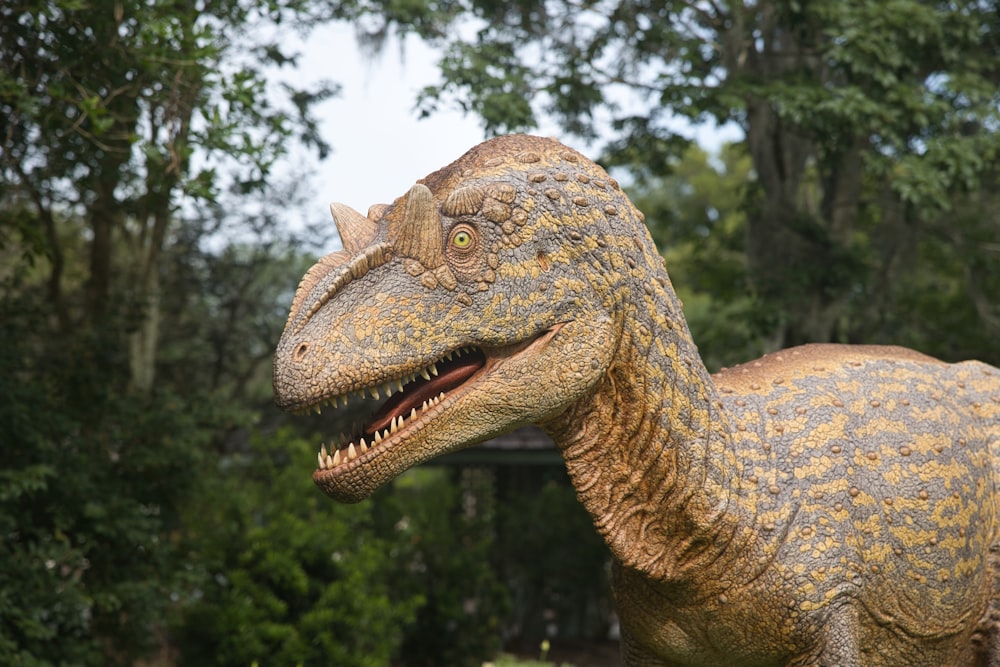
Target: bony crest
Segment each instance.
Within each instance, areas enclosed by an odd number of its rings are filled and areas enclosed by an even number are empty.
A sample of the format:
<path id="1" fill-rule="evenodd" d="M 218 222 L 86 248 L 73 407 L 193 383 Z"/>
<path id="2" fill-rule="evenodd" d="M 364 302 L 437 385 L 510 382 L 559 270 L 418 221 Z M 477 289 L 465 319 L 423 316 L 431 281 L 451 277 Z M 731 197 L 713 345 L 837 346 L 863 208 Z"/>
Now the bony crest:
<path id="1" fill-rule="evenodd" d="M 402 216 L 395 212 L 389 223 L 389 241 L 399 255 L 417 260 L 427 269 L 434 269 L 445 263 L 442 251 L 443 237 L 441 221 L 431 191 L 425 185 L 418 183 L 413 186 L 404 198 Z"/>
<path id="2" fill-rule="evenodd" d="M 345 250 L 352 255 L 357 254 L 373 240 L 377 231 L 377 225 L 373 220 L 368 218 L 346 205 L 334 202 L 330 204 L 330 210 Z"/>

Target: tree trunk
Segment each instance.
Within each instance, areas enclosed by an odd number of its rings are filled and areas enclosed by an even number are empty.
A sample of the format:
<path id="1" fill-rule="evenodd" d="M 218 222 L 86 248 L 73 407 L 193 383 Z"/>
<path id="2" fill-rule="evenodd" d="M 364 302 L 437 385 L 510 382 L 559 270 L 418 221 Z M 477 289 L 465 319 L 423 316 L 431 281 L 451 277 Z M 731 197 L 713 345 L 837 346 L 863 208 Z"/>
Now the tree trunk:
<path id="1" fill-rule="evenodd" d="M 129 348 L 130 386 L 133 391 L 140 393 L 148 393 L 153 387 L 155 376 L 155 366 L 160 323 L 160 301 L 158 272 L 153 270 L 148 284 L 143 287 L 145 298 L 142 307 L 143 315 L 136 330 L 130 333 L 128 338 Z"/>
<path id="2" fill-rule="evenodd" d="M 767 346 L 777 348 L 809 342 L 828 342 L 836 339 L 839 325 L 847 309 L 848 291 L 843 283 L 850 278 L 852 260 L 849 245 L 860 202 L 861 141 L 847 141 L 839 154 L 824 154 L 816 142 L 783 115 L 767 93 L 768 82 L 786 79 L 792 69 L 820 84 L 827 75 L 823 62 L 816 57 L 814 44 L 823 38 L 819 28 L 782 15 L 775 3 L 761 3 L 748 9 L 740 3 L 729 4 L 734 20 L 722 34 L 721 45 L 730 83 L 742 88 L 747 110 L 745 124 L 747 142 L 759 184 L 760 200 L 748 215 L 746 248 L 749 281 L 761 299 L 778 312 Z"/>

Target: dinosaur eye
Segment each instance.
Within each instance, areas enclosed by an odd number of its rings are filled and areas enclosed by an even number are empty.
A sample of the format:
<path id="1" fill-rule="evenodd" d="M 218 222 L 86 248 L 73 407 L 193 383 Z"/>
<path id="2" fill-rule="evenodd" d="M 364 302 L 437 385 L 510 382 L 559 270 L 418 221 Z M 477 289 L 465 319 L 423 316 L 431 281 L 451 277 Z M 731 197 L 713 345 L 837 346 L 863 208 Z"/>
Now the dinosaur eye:
<path id="1" fill-rule="evenodd" d="M 485 260 L 482 240 L 479 229 L 473 224 L 463 222 L 455 225 L 449 232 L 445 249 L 446 258 L 452 269 L 460 279 L 473 279 L 483 270 L 482 266 Z"/>
<path id="2" fill-rule="evenodd" d="M 475 230 L 469 225 L 462 224 L 455 227 L 451 232 L 449 236 L 449 246 L 455 250 L 462 252 L 467 252 L 475 248 L 476 242 Z"/>

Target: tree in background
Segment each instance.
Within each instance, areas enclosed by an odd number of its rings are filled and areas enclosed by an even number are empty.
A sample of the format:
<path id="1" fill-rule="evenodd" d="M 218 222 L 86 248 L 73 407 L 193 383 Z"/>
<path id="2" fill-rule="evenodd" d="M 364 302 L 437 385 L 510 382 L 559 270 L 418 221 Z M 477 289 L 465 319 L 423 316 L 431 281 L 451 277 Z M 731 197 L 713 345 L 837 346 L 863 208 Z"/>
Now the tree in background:
<path id="1" fill-rule="evenodd" d="M 127 334 L 130 383 L 139 392 L 152 390 L 159 333 L 161 256 L 171 234 L 181 194 L 212 197 L 225 183 L 218 165 L 228 163 L 236 189 L 245 193 L 265 185 L 273 164 L 296 137 L 324 153 L 328 147 L 319 136 L 309 107 L 334 92 L 329 86 L 313 91 L 287 89 L 289 101 L 277 108 L 267 93 L 264 67 L 293 63 L 295 58 L 256 36 L 276 24 L 295 20 L 305 25 L 313 8 L 307 0 L 268 3 L 222 0 L 198 4 L 119 2 L 114 4 L 25 0 L 0 6 L 0 156 L 0 181 L 4 203 L 0 238 L 20 235 L 47 259 L 46 300 L 62 331 L 99 326 L 112 311 L 130 309 L 132 322 Z M 71 261 L 66 221 L 75 221 L 74 235 L 87 239 L 81 293 L 67 293 L 67 263 Z"/>
<path id="2" fill-rule="evenodd" d="M 325 151 L 309 109 L 329 91 L 292 91 L 281 108 L 273 101 L 264 66 L 294 61 L 264 35 L 274 34 L 276 24 L 307 24 L 318 4 L 244 2 L 189 5 L 29 1 L 0 8 L 0 446 L 0 665 L 131 665 L 156 655 L 157 664 L 384 665 L 406 643 L 411 664 L 441 664 L 452 647 L 430 638 L 459 637 L 464 659 L 480 662 L 495 651 L 504 592 L 482 555 L 488 545 L 471 521 L 454 522 L 460 495 L 444 480 L 407 496 L 405 509 L 383 494 L 383 503 L 343 508 L 330 504 L 310 483 L 308 469 L 327 423 L 296 422 L 301 438 L 286 429 L 270 398 L 271 359 L 295 286 L 334 227 L 289 229 L 288 217 L 305 195 L 296 185 L 277 183 L 270 169 L 296 139 Z M 432 599 L 421 595 L 420 565 L 439 573 Z M 472 577 L 481 592 L 468 595 Z M 339 10 L 323 5 L 324 19 Z"/>
<path id="3" fill-rule="evenodd" d="M 911 249 L 930 239 L 972 252 L 964 298 L 976 303 L 974 319 L 961 326 L 985 327 L 997 336 L 997 306 L 971 285 L 996 284 L 997 249 L 976 244 L 975 238 L 998 236 L 996 216 L 970 230 L 954 212 L 977 210 L 969 218 L 988 216 L 993 205 L 981 197 L 996 188 L 994 165 L 1000 156 L 1000 7 L 994 0 L 939 3 L 916 0 L 827 2 L 690 0 L 674 1 L 472 0 L 419 6 L 423 21 L 407 21 L 390 2 L 370 1 L 372 34 L 384 35 L 397 20 L 401 31 L 413 30 L 447 49 L 441 63 L 443 82 L 424 91 L 421 107 L 426 113 L 449 101 L 479 116 L 490 133 L 535 127 L 542 113 L 566 131 L 588 139 L 616 135 L 607 150 L 609 164 L 664 174 L 683 144 L 672 131 L 673 120 L 734 122 L 744 130 L 755 186 L 744 205 L 746 281 L 774 318 L 761 333 L 768 349 L 809 341 L 851 340 L 869 333 L 850 302 L 860 293 L 878 310 L 906 307 L 895 286 L 923 268 Z"/>
<path id="4" fill-rule="evenodd" d="M 725 144 L 714 158 L 699 146 L 693 144 L 686 147 L 679 157 L 670 159 L 666 174 L 645 170 L 635 170 L 630 192 L 636 205 L 646 216 L 646 222 L 655 241 L 664 254 L 675 289 L 682 300 L 686 319 L 707 366 L 712 370 L 758 357 L 765 351 L 760 333 L 773 325 L 773 319 L 762 306 L 762 301 L 753 297 L 748 283 L 746 255 L 744 249 L 747 215 L 745 205 L 753 190 L 751 160 L 742 144 Z"/>
<path id="5" fill-rule="evenodd" d="M 331 90 L 293 91 L 279 108 L 265 96 L 265 65 L 292 62 L 278 47 L 258 38 L 267 25 L 309 18 L 307 2 L 107 3 L 26 1 L 0 4 L 0 400 L 0 664 L 81 665 L 129 664 L 161 642 L 168 610 L 195 588 L 177 550 L 186 512 L 197 503 L 201 476 L 218 474 L 218 452 L 233 445 L 231 435 L 255 418 L 239 392 L 261 397 L 258 369 L 266 336 L 276 339 L 290 294 L 305 262 L 300 252 L 265 245 L 243 226 L 252 243 L 213 255 L 203 246 L 218 226 L 191 210 L 196 202 L 218 202 L 226 190 L 241 194 L 239 212 L 270 183 L 270 168 L 293 139 L 324 149 L 309 108 Z M 226 340 L 178 326 L 197 316 L 202 327 L 229 328 Z"/>
<path id="6" fill-rule="evenodd" d="M 193 557 L 188 566 L 204 570 L 198 594 L 172 628 L 173 643 L 180 649 L 179 665 L 244 667 L 254 664 L 294 667 L 298 665 L 336 665 L 340 667 L 385 667 L 398 649 L 423 602 L 418 586 L 398 587 L 400 561 L 408 540 L 390 525 L 384 537 L 378 535 L 374 524 L 375 502 L 349 506 L 333 504 L 316 491 L 299 462 L 315 456 L 315 445 L 283 429 L 250 437 L 251 449 L 227 456 L 227 475 L 207 479 L 200 495 L 205 504 L 193 510 L 187 521 Z"/>
<path id="7" fill-rule="evenodd" d="M 0 5 L 0 509 L 0 664 L 130 665 L 154 648 L 171 647 L 189 664 L 374 663 L 406 646 L 410 665 L 480 659 L 496 648 L 510 582 L 550 590 L 569 607 L 575 579 L 595 570 L 604 554 L 590 548 L 577 569 L 546 562 L 543 584 L 528 570 L 491 571 L 485 554 L 532 552 L 531 544 L 496 546 L 487 514 L 467 514 L 464 495 L 442 475 L 389 489 L 369 506 L 334 508 L 311 489 L 299 463 L 329 431 L 329 422 L 295 422 L 296 437 L 269 405 L 269 360 L 295 284 L 312 259 L 302 253 L 315 229 L 289 236 L 278 219 L 303 193 L 275 184 L 271 168 L 293 141 L 326 150 L 309 109 L 333 89 L 287 92 L 281 104 L 269 97 L 264 63 L 294 65 L 275 28 L 345 16 L 381 40 L 394 25 L 449 44 L 442 86 L 425 92 L 424 111 L 449 97 L 482 116 L 490 131 L 530 126 L 541 111 L 584 138 L 610 127 L 609 166 L 630 170 L 633 193 L 665 251 L 695 333 L 713 367 L 801 339 L 900 342 L 949 358 L 980 356 L 996 363 L 1000 277 L 997 187 L 997 3 L 578 3 L 568 2 L 320 3 L 223 0 L 197 4 L 23 0 Z M 671 135 L 669 115 L 739 122 L 748 140 L 711 157 Z M 570 532 L 579 523 L 562 489 L 546 488 L 542 517 Z M 545 526 L 501 520 L 501 528 L 542 539 Z"/>

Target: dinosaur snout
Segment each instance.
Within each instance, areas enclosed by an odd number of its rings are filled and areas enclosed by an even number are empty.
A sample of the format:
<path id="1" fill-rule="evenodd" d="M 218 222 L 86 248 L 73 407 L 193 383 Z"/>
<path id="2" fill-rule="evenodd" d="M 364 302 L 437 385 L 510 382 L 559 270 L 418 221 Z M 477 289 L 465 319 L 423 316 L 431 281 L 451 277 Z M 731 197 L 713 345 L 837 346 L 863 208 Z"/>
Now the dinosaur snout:
<path id="1" fill-rule="evenodd" d="M 312 362 L 315 355 L 315 346 L 311 340 L 299 338 L 291 340 L 282 340 L 278 347 L 274 360 L 273 375 L 273 385 L 276 404 L 283 409 L 297 410 L 306 407 L 315 382 L 315 375 L 323 365 Z"/>
<path id="2" fill-rule="evenodd" d="M 292 361 L 296 363 L 302 362 L 308 354 L 310 347 L 310 343 L 307 341 L 303 341 L 296 346 L 292 356 Z"/>

